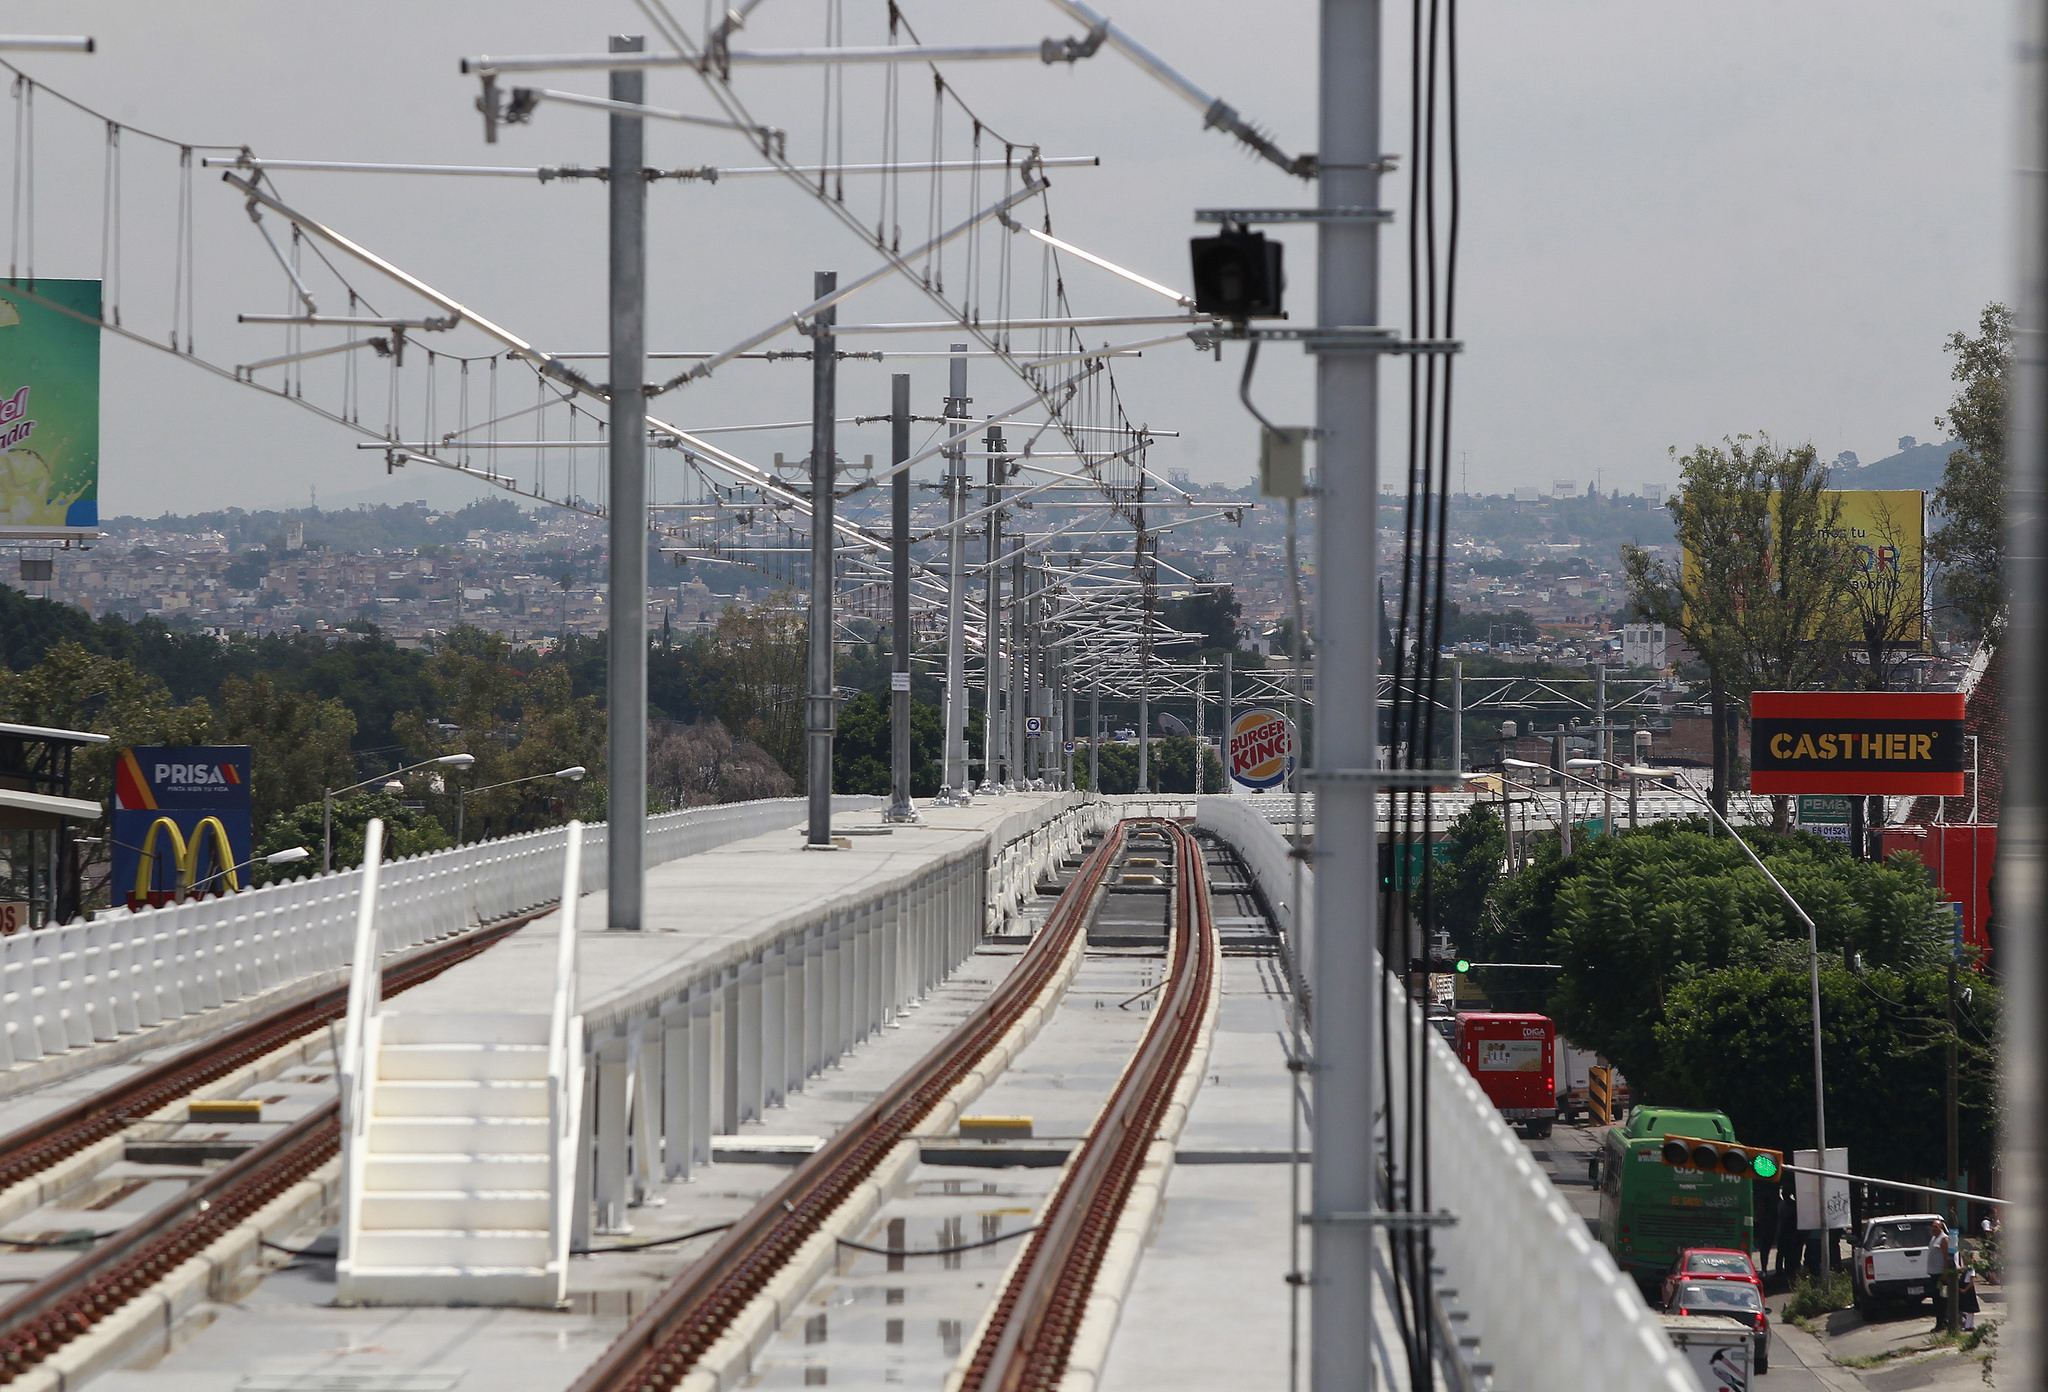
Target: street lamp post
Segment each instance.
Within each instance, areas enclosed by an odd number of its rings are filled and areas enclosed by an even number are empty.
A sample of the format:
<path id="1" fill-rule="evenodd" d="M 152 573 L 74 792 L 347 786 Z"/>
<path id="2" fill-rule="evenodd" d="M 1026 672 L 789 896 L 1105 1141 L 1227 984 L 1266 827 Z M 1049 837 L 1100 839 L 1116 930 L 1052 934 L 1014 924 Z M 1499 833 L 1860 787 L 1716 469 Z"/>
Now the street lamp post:
<path id="1" fill-rule="evenodd" d="M 458 790 L 458 813 L 457 846 L 464 844 L 465 810 L 467 796 L 549 778 L 561 779 L 578 783 L 588 774 L 585 766 L 572 766 L 554 772 L 537 774 L 471 789 Z"/>
<path id="2" fill-rule="evenodd" d="M 1500 762 L 1507 767 L 1559 773 L 1559 828 L 1562 855 L 1568 859 L 1572 853 L 1568 800 L 1566 785 L 1569 775 L 1551 766 L 1504 756 Z"/>
<path id="3" fill-rule="evenodd" d="M 311 853 L 305 846 L 295 846 L 269 855 L 254 857 L 224 869 L 215 871 L 207 877 L 207 881 L 222 880 L 227 876 L 255 864 L 260 863 L 272 866 L 299 862 L 310 858 Z M 192 887 L 196 893 L 200 887 L 196 884 Z"/>
<path id="4" fill-rule="evenodd" d="M 395 780 L 408 773 L 431 766 L 467 768 L 475 762 L 474 755 L 463 753 L 432 758 L 388 773 L 379 774 L 344 787 L 323 789 L 323 871 L 332 872 L 332 806 L 335 794 L 350 792 L 387 779 Z"/>
<path id="5" fill-rule="evenodd" d="M 1681 780 L 1675 785 L 1682 794 L 1700 803 L 1777 891 L 1808 930 L 1811 1025 L 1815 1075 L 1814 1092 L 1816 1151 L 1825 1167 L 1827 1149 L 1824 1080 L 1824 1066 L 1818 957 L 1817 925 L 1780 880 L 1767 868 L 1759 855 L 1736 831 L 1710 799 L 1704 798 Z M 1636 766 L 1611 765 L 1634 777 L 1674 778 L 1677 771 Z M 1821 1275 L 1825 1283 L 1832 1260 L 1824 1225 L 1821 1246 Z M 1610 762 L 1579 760 L 1574 765 Z"/>

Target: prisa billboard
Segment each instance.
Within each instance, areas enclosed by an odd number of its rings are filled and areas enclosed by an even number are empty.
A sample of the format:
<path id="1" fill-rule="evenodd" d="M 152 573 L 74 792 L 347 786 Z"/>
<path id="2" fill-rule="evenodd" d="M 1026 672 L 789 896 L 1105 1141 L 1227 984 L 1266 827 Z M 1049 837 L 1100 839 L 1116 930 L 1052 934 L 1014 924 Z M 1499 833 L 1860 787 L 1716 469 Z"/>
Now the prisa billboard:
<path id="1" fill-rule="evenodd" d="M 19 539 L 65 535 L 98 526 L 101 284 L 96 280 L 36 280 L 32 288 L 0 284 L 0 534 Z"/>
<path id="2" fill-rule="evenodd" d="M 1291 726 L 1283 714 L 1269 708 L 1257 708 L 1238 715 L 1230 724 L 1228 735 L 1228 770 L 1234 786 L 1255 790 L 1269 789 L 1284 783 L 1294 768 L 1295 752 Z"/>
<path id="3" fill-rule="evenodd" d="M 113 891 L 116 901 L 135 907 L 196 893 L 216 893 L 241 887 L 252 849 L 249 746 L 195 746 L 191 747 L 136 747 L 121 751 L 115 762 Z"/>

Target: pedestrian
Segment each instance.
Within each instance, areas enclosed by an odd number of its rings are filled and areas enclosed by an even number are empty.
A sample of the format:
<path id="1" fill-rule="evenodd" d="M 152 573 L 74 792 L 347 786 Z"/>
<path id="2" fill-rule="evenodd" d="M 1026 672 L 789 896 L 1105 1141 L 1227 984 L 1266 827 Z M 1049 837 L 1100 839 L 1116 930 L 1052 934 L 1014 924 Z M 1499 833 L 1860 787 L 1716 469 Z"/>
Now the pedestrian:
<path id="1" fill-rule="evenodd" d="M 1934 1279 L 1935 1333 L 1951 1330 L 1947 1295 L 1957 1262 L 1956 1242 L 1942 1217 L 1936 1215 L 1927 1249 L 1927 1271 Z"/>
<path id="2" fill-rule="evenodd" d="M 1797 1202 L 1788 1191 L 1781 1199 L 1778 1211 L 1777 1240 L 1777 1274 L 1785 1278 L 1788 1286 L 1796 1279 L 1801 1247 L 1797 1226 Z"/>
<path id="3" fill-rule="evenodd" d="M 1965 1268 L 1961 1273 L 1961 1286 L 1958 1305 L 1961 1327 L 1965 1331 L 1974 1331 L 1980 1307 L 1977 1286 L 1977 1274 L 1974 1268 Z"/>

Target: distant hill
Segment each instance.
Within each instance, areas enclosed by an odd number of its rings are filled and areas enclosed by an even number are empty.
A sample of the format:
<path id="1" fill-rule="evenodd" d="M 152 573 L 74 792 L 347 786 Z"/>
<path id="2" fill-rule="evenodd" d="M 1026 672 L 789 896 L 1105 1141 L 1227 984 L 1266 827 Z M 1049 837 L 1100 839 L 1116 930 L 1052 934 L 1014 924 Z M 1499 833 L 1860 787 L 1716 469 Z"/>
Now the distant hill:
<path id="1" fill-rule="evenodd" d="M 1839 489 L 1870 490 L 1921 489 L 1931 494 L 1941 485 L 1949 455 L 1961 445 L 1953 441 L 1945 443 L 1922 443 L 1888 457 L 1854 469 L 1835 467 L 1830 476 L 1831 485 Z"/>

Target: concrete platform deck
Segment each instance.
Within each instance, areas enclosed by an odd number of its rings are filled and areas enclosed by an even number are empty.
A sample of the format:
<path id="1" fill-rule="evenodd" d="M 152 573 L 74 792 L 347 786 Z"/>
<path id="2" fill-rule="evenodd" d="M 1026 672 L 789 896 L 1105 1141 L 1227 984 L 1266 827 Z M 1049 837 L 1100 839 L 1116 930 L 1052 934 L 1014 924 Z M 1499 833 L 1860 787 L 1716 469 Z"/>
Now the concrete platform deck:
<path id="1" fill-rule="evenodd" d="M 870 902 L 878 888 L 984 843 L 999 824 L 1017 813 L 1066 802 L 1065 794 L 1019 794 L 981 800 L 966 808 L 926 809 L 920 823 L 895 826 L 885 834 L 850 834 L 844 850 L 806 851 L 798 829 L 768 833 L 651 868 L 646 875 L 644 931 L 612 932 L 607 929 L 608 895 L 585 894 L 579 908 L 580 990 L 577 1004 L 591 1030 L 663 995 L 676 978 L 694 973 L 723 958 L 743 956 L 794 922 L 832 907 Z M 387 1013 L 490 1011 L 547 1012 L 551 1004 L 559 915 L 553 912 L 528 925 L 494 948 L 407 993 L 387 1007 Z M 879 813 L 866 812 L 838 818 L 834 826 L 861 832 L 882 830 Z"/>

